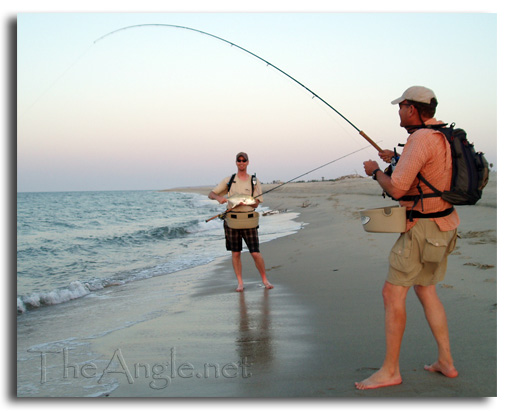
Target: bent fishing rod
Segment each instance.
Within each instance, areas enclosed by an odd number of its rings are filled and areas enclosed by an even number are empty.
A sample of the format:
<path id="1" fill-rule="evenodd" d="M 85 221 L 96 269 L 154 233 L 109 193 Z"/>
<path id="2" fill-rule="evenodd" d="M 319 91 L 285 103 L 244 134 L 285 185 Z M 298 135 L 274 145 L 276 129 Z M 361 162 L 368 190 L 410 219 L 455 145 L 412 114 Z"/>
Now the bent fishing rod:
<path id="1" fill-rule="evenodd" d="M 320 169 L 356 153 L 365 149 L 369 147 L 366 146 L 356 150 L 343 156 L 324 164 L 313 169 L 289 180 L 274 187 L 269 190 L 254 197 L 254 199 L 269 193 L 275 190 L 304 176 Z M 208 222 L 217 218 L 224 219 L 227 214 L 239 205 L 236 206 L 229 208 L 225 211 L 206 220 L 205 222 Z"/>
<path id="2" fill-rule="evenodd" d="M 146 27 L 163 27 L 183 29 L 199 33 L 216 39 L 226 43 L 243 51 L 264 62 L 289 78 L 302 87 L 326 105 L 340 116 L 349 124 L 379 152 L 383 150 L 368 136 L 367 136 L 365 132 L 361 130 L 356 126 L 347 118 L 317 94 L 300 82 L 273 64 L 250 51 L 234 43 L 217 36 L 204 31 L 184 26 L 168 24 L 140 24 L 138 25 L 133 25 L 118 29 L 106 34 L 94 41 L 95 44 L 107 37 L 121 31 L 137 28 Z"/>

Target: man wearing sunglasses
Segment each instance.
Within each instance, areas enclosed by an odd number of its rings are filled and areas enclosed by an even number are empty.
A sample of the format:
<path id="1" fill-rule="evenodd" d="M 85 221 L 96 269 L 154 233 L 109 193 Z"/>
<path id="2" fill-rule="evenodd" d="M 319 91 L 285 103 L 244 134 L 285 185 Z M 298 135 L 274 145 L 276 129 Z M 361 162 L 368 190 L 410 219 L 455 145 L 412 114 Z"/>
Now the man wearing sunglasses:
<path id="1" fill-rule="evenodd" d="M 389 271 L 382 292 L 385 311 L 386 355 L 381 368 L 368 378 L 355 384 L 358 389 L 371 389 L 400 384 L 402 380 L 399 365 L 400 349 L 406 322 L 406 299 L 408 291 L 412 286 L 421 303 L 438 348 L 437 362 L 425 366 L 425 370 L 440 373 L 452 379 L 458 376 L 451 353 L 447 320 L 443 305 L 437 294 L 436 284 L 444 279 L 447 266 L 447 258 L 456 246 L 457 228 L 460 222 L 458 214 L 451 205 L 439 197 L 426 198 L 422 201 L 414 202 L 403 196 L 417 196 L 420 188 L 425 194 L 431 191 L 418 177 L 419 173 L 442 191 L 450 189 L 452 173 L 451 150 L 445 136 L 441 132 L 426 127 L 443 123 L 434 118 L 437 100 L 432 90 L 419 86 L 413 86 L 406 90 L 402 96 L 392 101 L 393 106 L 398 104 L 400 121 L 400 126 L 406 129 L 409 135 L 398 164 L 390 176 L 381 170 L 377 162 L 370 160 L 363 163 L 367 175 L 372 176 L 391 197 L 401 200 L 400 205 L 407 207 L 407 214 L 413 209 L 412 219 L 408 219 L 406 232 L 402 233 L 392 249 L 389 258 Z M 383 161 L 390 162 L 394 153 L 390 150 L 384 150 L 378 154 Z"/>
<path id="2" fill-rule="evenodd" d="M 255 176 L 250 176 L 247 172 L 247 168 L 249 163 L 248 154 L 241 152 L 236 155 L 237 173 L 231 177 L 227 177 L 220 182 L 209 194 L 209 198 L 217 201 L 221 204 L 225 204 L 229 200 L 224 196 L 245 195 L 255 197 L 255 204 L 249 205 L 242 204 L 237 206 L 238 214 L 250 213 L 254 211 L 262 201 L 262 190 L 260 182 Z M 236 291 L 241 292 L 244 288 L 242 277 L 242 264 L 241 260 L 242 244 L 244 240 L 255 263 L 255 265 L 261 276 L 263 284 L 268 290 L 273 288 L 266 276 L 265 264 L 259 248 L 258 227 L 248 228 L 230 228 L 225 220 L 224 225 L 226 244 L 226 249 L 232 253 L 232 262 L 234 270 L 238 283 Z"/>

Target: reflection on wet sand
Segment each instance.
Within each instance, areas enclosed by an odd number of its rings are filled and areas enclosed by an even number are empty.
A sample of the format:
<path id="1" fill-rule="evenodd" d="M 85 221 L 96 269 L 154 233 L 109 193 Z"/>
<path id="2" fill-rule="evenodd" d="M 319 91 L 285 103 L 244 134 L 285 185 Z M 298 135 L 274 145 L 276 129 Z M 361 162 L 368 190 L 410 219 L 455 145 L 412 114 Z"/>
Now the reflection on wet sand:
<path id="1" fill-rule="evenodd" d="M 240 293 L 239 298 L 239 334 L 235 342 L 237 351 L 240 358 L 245 359 L 255 367 L 262 369 L 269 369 L 273 360 L 273 350 L 269 303 L 269 289 L 264 289 L 261 298 L 255 300 L 252 298 L 248 300 L 245 292 Z"/>

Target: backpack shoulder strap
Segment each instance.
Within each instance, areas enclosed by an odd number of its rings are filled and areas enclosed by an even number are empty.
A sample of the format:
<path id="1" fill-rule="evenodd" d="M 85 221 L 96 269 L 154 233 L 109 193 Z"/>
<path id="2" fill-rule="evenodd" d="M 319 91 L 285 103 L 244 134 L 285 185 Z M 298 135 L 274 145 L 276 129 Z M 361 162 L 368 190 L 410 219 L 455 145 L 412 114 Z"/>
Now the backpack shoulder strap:
<path id="1" fill-rule="evenodd" d="M 229 193 L 231 188 L 231 187 L 234 181 L 236 174 L 234 173 L 231 177 L 228 183 L 227 184 L 227 189 Z"/>
<path id="2" fill-rule="evenodd" d="M 418 174 L 419 181 L 420 180 L 422 181 L 436 194 L 431 196 L 441 196 L 442 192 L 436 188 L 430 183 L 419 173 Z M 427 195 L 428 194 L 425 194 L 425 198 Z"/>
<path id="3" fill-rule="evenodd" d="M 251 178 L 252 194 L 251 194 L 253 198 L 254 190 L 254 189 L 256 185 L 257 181 L 256 177 L 256 173 L 254 173 Z"/>

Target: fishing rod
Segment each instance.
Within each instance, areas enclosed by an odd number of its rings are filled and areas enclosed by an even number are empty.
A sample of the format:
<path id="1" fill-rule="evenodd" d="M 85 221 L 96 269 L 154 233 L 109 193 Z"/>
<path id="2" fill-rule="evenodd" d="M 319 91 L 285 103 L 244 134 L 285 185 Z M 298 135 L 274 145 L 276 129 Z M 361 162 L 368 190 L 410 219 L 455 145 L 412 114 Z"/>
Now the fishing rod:
<path id="1" fill-rule="evenodd" d="M 95 44 L 109 36 L 119 32 L 135 28 L 148 27 L 166 27 L 183 29 L 195 32 L 217 39 L 241 50 L 251 55 L 267 64 L 267 65 L 272 67 L 292 80 L 305 89 L 335 112 L 347 122 L 379 152 L 383 150 L 368 136 L 367 136 L 365 132 L 361 130 L 356 126 L 347 118 L 317 94 L 300 82 L 279 68 L 268 61 L 248 50 L 234 43 L 217 36 L 204 31 L 184 26 L 168 24 L 140 24 L 138 25 L 133 25 L 118 29 L 104 35 L 93 42 Z"/>
<path id="2" fill-rule="evenodd" d="M 320 169 L 340 160 L 356 153 L 363 150 L 369 148 L 366 146 L 338 158 L 315 168 L 307 172 L 302 174 L 276 186 L 254 197 L 254 199 L 269 193 L 275 190 L 304 176 Z M 225 211 L 206 220 L 205 222 L 208 222 L 217 218 L 223 219 L 228 213 L 238 206 L 239 205 L 229 208 Z"/>

